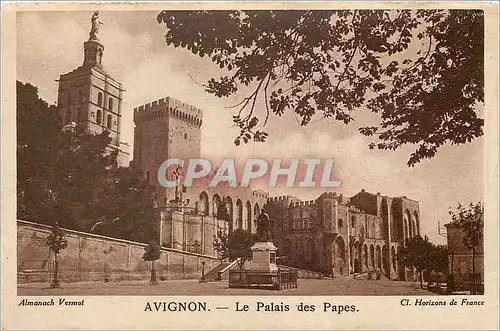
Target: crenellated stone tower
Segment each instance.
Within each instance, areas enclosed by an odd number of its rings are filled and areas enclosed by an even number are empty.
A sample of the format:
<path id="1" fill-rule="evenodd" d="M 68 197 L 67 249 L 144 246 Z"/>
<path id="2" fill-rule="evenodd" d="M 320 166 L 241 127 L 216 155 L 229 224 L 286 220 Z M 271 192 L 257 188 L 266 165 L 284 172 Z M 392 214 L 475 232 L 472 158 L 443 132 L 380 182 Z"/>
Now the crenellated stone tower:
<path id="1" fill-rule="evenodd" d="M 170 158 L 176 158 L 186 160 L 200 157 L 201 141 L 201 129 L 203 112 L 197 108 L 170 97 L 166 97 L 138 107 L 134 108 L 134 121 L 135 125 L 134 140 L 133 167 L 142 171 L 146 177 L 150 179 L 152 183 L 156 183 L 157 170 L 161 163 Z M 175 198 L 175 189 L 169 189 L 157 186 L 157 202 L 160 207 L 164 206 L 171 200 Z"/>

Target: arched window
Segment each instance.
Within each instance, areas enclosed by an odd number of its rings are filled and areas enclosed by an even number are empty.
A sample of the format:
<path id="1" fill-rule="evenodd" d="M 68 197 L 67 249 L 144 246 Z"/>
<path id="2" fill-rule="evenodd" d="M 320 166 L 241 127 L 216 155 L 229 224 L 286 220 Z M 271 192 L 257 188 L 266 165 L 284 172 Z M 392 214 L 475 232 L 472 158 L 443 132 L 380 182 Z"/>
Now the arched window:
<path id="1" fill-rule="evenodd" d="M 100 91 L 98 94 L 98 105 L 101 106 L 102 106 L 103 100 L 103 95 Z"/>
<path id="2" fill-rule="evenodd" d="M 76 121 L 79 122 L 81 121 L 82 116 L 81 109 L 79 108 L 77 108 L 76 115 Z"/>
<path id="3" fill-rule="evenodd" d="M 370 245 L 370 260 L 371 264 L 370 262 L 372 268 L 375 268 L 375 255 L 374 246 L 372 245 Z"/>
<path id="4" fill-rule="evenodd" d="M 414 227 L 414 235 L 419 235 L 420 233 L 420 227 L 418 215 L 416 211 L 413 213 Z"/>
<path id="5" fill-rule="evenodd" d="M 97 124 L 102 124 L 102 110 L 98 109 L 100 110 L 97 110 Z"/>
<path id="6" fill-rule="evenodd" d="M 255 202 L 253 214 L 254 215 L 254 219 L 257 219 L 260 214 L 260 208 L 258 204 L 256 203 Z"/>
<path id="7" fill-rule="evenodd" d="M 340 219 L 338 221 L 338 228 L 340 231 L 343 227 L 343 221 L 344 220 Z"/>
<path id="8" fill-rule="evenodd" d="M 209 206 L 208 195 L 204 191 L 199 195 L 200 211 L 203 215 L 208 215 L 209 213 Z"/>
<path id="9" fill-rule="evenodd" d="M 248 200 L 246 203 L 246 226 L 248 231 L 251 231 L 252 229 L 252 209 L 251 204 Z"/>
<path id="10" fill-rule="evenodd" d="M 237 210 L 236 208 L 237 216 L 237 221 L 238 227 L 239 229 L 243 229 L 243 205 L 241 200 L 239 198 L 236 203 Z"/>
<path id="11" fill-rule="evenodd" d="M 107 117 L 107 121 L 106 125 L 108 129 L 111 129 L 112 125 L 112 115 L 108 114 Z"/>
<path id="12" fill-rule="evenodd" d="M 79 90 L 78 93 L 78 98 L 79 102 L 85 101 L 84 100 L 83 94 L 81 90 Z"/>
<path id="13" fill-rule="evenodd" d="M 220 218 L 218 217 L 223 215 L 220 215 L 219 214 L 219 207 L 221 207 L 221 199 L 219 195 L 217 194 L 216 193 L 213 197 L 212 202 L 213 200 L 213 216 L 215 216 L 218 218 Z M 222 212 L 220 213 L 222 214 Z M 227 213 L 227 210 L 226 211 Z"/>
<path id="14" fill-rule="evenodd" d="M 355 228 L 356 224 L 356 220 L 355 216 L 352 216 L 351 219 L 351 227 L 354 228 Z"/>
<path id="15" fill-rule="evenodd" d="M 108 107 L 110 111 L 113 111 L 113 99 L 111 98 L 109 98 L 108 103 Z"/>

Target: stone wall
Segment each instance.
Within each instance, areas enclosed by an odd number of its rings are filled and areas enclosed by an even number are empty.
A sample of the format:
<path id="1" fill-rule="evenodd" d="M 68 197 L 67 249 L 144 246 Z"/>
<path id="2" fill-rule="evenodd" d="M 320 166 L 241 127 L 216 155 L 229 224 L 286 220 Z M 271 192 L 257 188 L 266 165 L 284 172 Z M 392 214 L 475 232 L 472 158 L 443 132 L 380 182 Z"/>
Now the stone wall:
<path id="1" fill-rule="evenodd" d="M 64 229 L 65 236 L 68 242 L 68 247 L 60 251 L 60 279 L 65 282 L 95 281 L 147 280 L 150 276 L 150 263 L 146 263 L 142 258 L 145 244 Z M 53 256 L 46 243 L 47 236 L 52 227 L 31 222 L 18 220 L 17 225 L 18 246 L 17 261 L 18 283 L 37 282 L 48 282 L 53 268 Z M 201 277 L 203 260 L 206 273 L 218 265 L 219 261 L 215 257 L 185 252 L 176 249 L 162 248 L 161 257 L 155 264 L 159 278 L 163 280 L 172 279 L 197 279 Z"/>

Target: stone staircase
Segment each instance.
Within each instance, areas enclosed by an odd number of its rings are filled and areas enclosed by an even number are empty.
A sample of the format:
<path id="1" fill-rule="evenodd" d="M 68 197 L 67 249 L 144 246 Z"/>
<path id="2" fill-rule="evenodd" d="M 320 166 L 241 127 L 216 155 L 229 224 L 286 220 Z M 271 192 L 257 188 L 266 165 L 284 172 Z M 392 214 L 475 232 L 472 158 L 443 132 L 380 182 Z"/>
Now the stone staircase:
<path id="1" fill-rule="evenodd" d="M 205 277 L 201 280 L 205 282 L 218 281 L 222 279 L 219 279 L 219 273 L 224 269 L 231 263 L 228 262 L 222 262 L 203 276 Z"/>
<path id="2" fill-rule="evenodd" d="M 229 270 L 235 267 L 237 267 L 238 263 L 237 265 L 239 259 L 236 260 L 231 262 L 222 262 L 214 268 L 207 273 L 205 275 L 203 279 L 200 279 L 201 282 L 207 282 L 216 281 L 227 280 L 228 278 Z"/>

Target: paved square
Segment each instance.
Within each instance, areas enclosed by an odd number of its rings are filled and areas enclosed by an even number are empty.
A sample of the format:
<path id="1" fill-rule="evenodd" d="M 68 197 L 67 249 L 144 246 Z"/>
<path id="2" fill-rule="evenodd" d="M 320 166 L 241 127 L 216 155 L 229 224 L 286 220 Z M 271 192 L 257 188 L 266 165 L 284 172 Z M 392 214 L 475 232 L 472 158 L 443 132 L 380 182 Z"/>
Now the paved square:
<path id="1" fill-rule="evenodd" d="M 433 295 L 433 293 L 420 289 L 418 283 L 383 280 L 369 280 L 341 277 L 333 279 L 298 279 L 298 288 L 281 290 L 251 289 L 238 289 L 228 288 L 228 281 L 201 283 L 197 280 L 180 280 L 162 281 L 155 285 L 151 285 L 146 281 L 106 283 L 97 282 L 89 283 L 72 283 L 62 284 L 62 288 L 50 289 L 47 283 L 35 283 L 18 286 L 18 295 L 23 296 L 76 295 L 136 295 L 140 296 L 169 295 L 254 295 L 262 296 L 267 295 L 286 295 L 290 296 L 317 295 L 417 295 Z"/>

